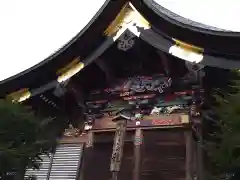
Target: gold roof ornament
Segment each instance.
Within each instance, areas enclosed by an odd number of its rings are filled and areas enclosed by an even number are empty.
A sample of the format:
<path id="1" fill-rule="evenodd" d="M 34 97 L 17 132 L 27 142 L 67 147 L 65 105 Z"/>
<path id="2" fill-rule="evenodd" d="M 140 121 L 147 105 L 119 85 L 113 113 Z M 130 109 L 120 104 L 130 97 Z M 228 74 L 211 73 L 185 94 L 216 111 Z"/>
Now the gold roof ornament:
<path id="1" fill-rule="evenodd" d="M 31 92 L 26 88 L 19 90 L 15 92 L 11 93 L 10 94 L 6 96 L 6 99 L 11 101 L 14 102 L 20 102 L 24 101 L 29 98 L 30 98 L 31 94 Z"/>
<path id="2" fill-rule="evenodd" d="M 172 40 L 176 43 L 175 44 L 169 48 L 169 53 L 181 59 L 194 63 L 199 63 L 203 60 L 204 54 L 203 56 L 204 50 L 205 49 L 191 44 L 189 44 L 187 43 L 173 38 Z"/>
<path id="3" fill-rule="evenodd" d="M 84 63 L 80 62 L 80 58 L 78 57 L 64 67 L 58 70 L 57 73 L 58 74 L 60 74 L 57 79 L 58 82 L 60 83 L 66 81 L 76 74 L 82 69 L 84 68 Z M 31 93 L 28 88 L 24 88 L 12 93 L 11 93 L 6 96 L 6 99 L 11 101 L 14 102 L 22 102 L 30 98 L 31 97 Z"/>
<path id="4" fill-rule="evenodd" d="M 58 76 L 57 81 L 60 83 L 65 81 L 69 79 L 80 71 L 84 68 L 84 63 L 80 62 L 79 62 L 75 64 L 74 64 L 67 69 L 60 75 Z"/>
<path id="5" fill-rule="evenodd" d="M 122 33 L 123 33 L 128 29 L 134 34 L 139 37 L 140 33 L 137 28 L 138 27 L 145 29 L 149 29 L 151 26 L 149 22 L 138 12 L 130 2 L 127 2 L 123 7 L 115 19 L 108 27 L 103 33 L 107 36 L 112 36 L 114 40 L 114 41 L 118 39 Z M 62 68 L 57 71 L 56 73 L 58 76 L 57 80 L 60 84 L 61 83 L 69 79 L 83 69 L 85 66 L 83 62 L 81 62 L 79 57 L 77 57 L 71 62 Z M 7 99 L 11 99 L 14 102 L 21 102 L 31 97 L 31 92 L 27 89 L 26 88 L 13 93 L 12 93 L 7 96 Z"/>
<path id="6" fill-rule="evenodd" d="M 137 31 L 136 26 L 141 27 L 145 29 L 149 29 L 151 27 L 149 22 L 138 12 L 130 2 L 129 2 L 125 4 L 117 16 L 114 20 L 103 33 L 107 36 L 112 36 L 114 40 L 114 41 L 119 38 L 122 33 L 127 29 L 131 30 L 135 35 L 139 36 L 139 34 Z"/>
<path id="7" fill-rule="evenodd" d="M 131 21 L 129 17 L 131 16 L 132 10 L 129 6 L 128 3 L 126 3 L 118 14 L 116 18 L 114 20 L 107 28 L 104 32 L 104 34 L 108 36 L 112 36 L 116 34 L 124 25 L 128 23 L 127 20 L 130 20 Z"/>
<path id="8" fill-rule="evenodd" d="M 58 75 L 63 73 L 67 71 L 78 64 L 79 62 L 80 64 L 80 57 L 78 57 L 76 58 L 62 68 L 57 71 L 56 74 Z"/>
<path id="9" fill-rule="evenodd" d="M 202 53 L 204 52 L 204 49 L 200 47 L 190 44 L 187 43 L 173 38 L 173 42 L 174 40 L 176 44 L 176 46 L 178 46 L 188 51 L 189 51 L 201 54 Z"/>
<path id="10" fill-rule="evenodd" d="M 134 12 L 134 17 L 133 21 L 138 23 L 137 24 L 137 25 L 146 29 L 152 28 L 151 27 L 150 22 L 142 16 L 142 14 L 138 11 L 137 10 L 130 2 L 129 5 L 133 10 L 135 13 Z"/>
<path id="11" fill-rule="evenodd" d="M 59 74 L 58 78 L 57 79 L 58 82 L 60 83 L 65 81 L 69 79 L 76 74 L 81 70 L 84 68 L 84 63 L 82 62 L 80 62 L 80 57 L 78 57 L 76 58 L 64 67 L 58 70 L 57 73 L 58 74 Z"/>

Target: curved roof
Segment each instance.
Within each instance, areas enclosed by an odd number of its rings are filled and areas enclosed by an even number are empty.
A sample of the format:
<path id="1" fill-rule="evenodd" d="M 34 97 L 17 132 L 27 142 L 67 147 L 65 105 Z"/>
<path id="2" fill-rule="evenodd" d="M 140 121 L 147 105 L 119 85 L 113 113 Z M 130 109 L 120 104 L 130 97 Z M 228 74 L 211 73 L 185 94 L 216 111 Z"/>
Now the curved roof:
<path id="1" fill-rule="evenodd" d="M 140 13 L 142 15 L 128 13 L 121 10 L 127 1 L 115 1 L 107 0 L 100 10 L 90 22 L 75 38 L 49 58 L 41 63 L 33 70 L 26 71 L 22 74 L 9 80 L 1 81 L 0 84 L 5 85 L 0 88 L 0 94 L 5 94 L 24 88 L 30 88 L 32 96 L 38 94 L 48 89 L 54 88 L 58 83 L 59 74 L 56 73 L 59 69 L 64 67 L 75 58 L 79 56 L 81 61 L 85 66 L 89 64 L 100 55 L 128 28 L 135 33 L 135 35 L 146 41 L 157 49 L 170 53 L 171 47 L 180 42 L 181 47 L 190 48 L 194 51 L 200 52 L 204 56 L 203 60 L 205 65 L 228 68 L 239 68 L 240 66 L 239 58 L 240 50 L 238 46 L 240 38 L 239 33 L 235 32 L 228 32 L 217 29 L 211 30 L 205 26 L 201 28 L 185 23 L 184 19 L 180 21 L 172 16 L 172 13 L 159 5 L 159 4 L 152 0 L 131 0 L 132 8 Z M 136 18 L 140 24 L 137 24 L 132 21 L 126 24 L 125 20 L 120 18 Z M 75 67 L 74 71 L 79 72 L 79 70 L 83 68 L 82 64 L 78 64 L 78 67 Z M 111 33 L 106 34 L 106 30 Z M 124 26 L 120 25 L 125 22 Z M 116 31 L 117 35 L 113 35 Z M 184 41 L 183 43 L 179 41 Z"/>
<path id="2" fill-rule="evenodd" d="M 169 37 L 173 37 L 184 41 L 188 43 L 193 44 L 205 48 L 206 51 L 218 52 L 224 54 L 240 54 L 240 50 L 238 47 L 240 44 L 240 32 L 225 31 L 221 28 L 215 28 L 211 26 L 201 23 L 195 22 L 186 18 L 182 17 L 171 11 L 165 8 L 161 4 L 165 1 L 159 0 L 143 0 L 144 3 L 141 4 L 137 3 L 133 3 L 138 10 L 142 12 L 145 17 L 150 21 L 151 21 L 155 28 L 161 29 L 161 32 L 169 36 Z M 233 23 L 237 24 L 234 20 Z M 156 14 L 152 14 L 153 11 Z"/>
<path id="3" fill-rule="evenodd" d="M 231 32 L 238 31 L 240 32 L 240 25 L 234 26 L 236 24 L 233 20 L 234 16 L 232 18 L 232 14 L 235 13 L 235 9 L 227 7 L 225 6 L 234 6 L 234 4 L 230 4 L 226 1 L 222 0 L 221 2 L 218 2 L 218 7 L 217 5 L 214 9 L 214 14 L 212 11 L 213 3 L 215 6 L 216 2 L 211 3 L 211 1 L 207 3 L 203 3 L 203 1 L 189 1 L 181 0 L 173 1 L 157 0 L 153 0 L 152 2 L 155 7 L 156 5 L 158 9 L 164 14 L 169 17 L 187 25 L 208 30 L 228 32 L 231 31 Z M 220 13 L 218 12 L 222 10 L 222 8 L 224 4 L 224 11 L 227 10 L 233 12 L 231 13 Z M 227 22 L 221 20 L 226 19 L 231 20 Z M 222 5 L 219 5 L 219 3 L 222 4 Z M 204 12 L 203 14 L 203 10 L 204 8 Z M 230 27 L 233 26 L 235 27 Z"/>
<path id="4" fill-rule="evenodd" d="M 99 0 L 93 3 L 90 1 L 84 1 L 84 4 L 80 1 L 75 0 L 70 3 L 68 1 L 58 2 L 58 7 L 54 2 L 42 1 L 34 4 L 30 1 L 26 0 L 16 4 L 11 12 L 7 10 L 13 7 L 5 3 L 1 7 L 2 20 L 1 18 L 2 27 L 0 35 L 0 46 L 5 50 L 0 52 L 0 58 L 4 60 L 4 66 L 0 66 L 0 85 L 11 77 L 16 78 L 16 75 L 22 75 L 42 65 L 55 57 L 70 46 L 76 40 L 80 37 L 109 3 L 109 0 Z M 175 1 L 153 0 L 143 0 L 144 3 L 154 11 L 159 16 L 168 21 L 159 21 L 161 31 L 168 35 L 202 47 L 206 47 L 215 51 L 222 51 L 226 50 L 227 53 L 235 53 L 240 51 L 236 44 L 240 39 L 239 33 L 205 24 L 201 23 L 182 17 L 182 16 L 195 18 L 198 17 L 198 21 L 205 22 L 201 18 L 202 9 L 196 7 L 196 2 Z M 204 14 L 206 19 L 207 9 L 210 13 L 208 6 L 205 5 Z M 228 19 L 228 23 L 238 24 L 233 20 Z M 223 4 L 223 0 L 222 5 L 230 5 L 234 9 L 234 3 Z M 31 8 L 27 8 L 22 11 L 22 8 L 31 6 Z M 204 4 L 201 0 L 197 5 Z M 227 18 L 224 10 L 224 16 L 220 16 Z M 190 34 L 186 27 L 191 30 Z M 52 13 L 52 8 L 54 8 L 54 13 Z M 207 18 L 214 20 L 214 18 Z M 8 22 L 10 18 L 11 23 Z M 206 35 L 207 33 L 207 37 L 202 37 Z M 176 13 L 182 14 L 181 16 Z M 219 12 L 216 16 L 219 16 Z"/>
<path id="5" fill-rule="evenodd" d="M 1 81 L 25 71 L 25 73 L 47 62 L 69 46 L 78 37 L 84 32 L 91 23 L 91 19 L 95 19 L 99 10 L 101 11 L 104 7 L 105 0 L 98 0 L 93 3 L 90 1 L 81 1 L 77 0 L 67 1 L 58 1 L 56 6 L 56 1 L 46 1 L 46 0 L 35 2 L 27 0 L 24 0 L 20 2 L 16 1 L 13 8 L 9 2 L 1 2 L 0 19 L 1 25 L 0 42 L 0 46 L 3 51 L 1 51 L 0 56 L 1 61 L 4 61 L 4 65 L 0 65 L 0 81 Z M 10 9 L 14 9 L 11 12 Z"/>

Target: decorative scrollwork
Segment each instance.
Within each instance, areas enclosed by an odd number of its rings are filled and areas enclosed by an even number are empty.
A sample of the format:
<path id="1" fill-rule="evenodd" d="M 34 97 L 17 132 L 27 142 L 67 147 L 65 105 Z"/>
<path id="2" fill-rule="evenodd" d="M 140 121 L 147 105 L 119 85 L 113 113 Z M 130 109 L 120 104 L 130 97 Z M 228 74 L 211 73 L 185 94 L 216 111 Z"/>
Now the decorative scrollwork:
<path id="1" fill-rule="evenodd" d="M 65 129 L 64 136 L 71 137 L 75 137 L 79 135 L 80 135 L 80 130 L 78 128 L 74 128 L 70 123 L 69 128 Z"/>
<path id="2" fill-rule="evenodd" d="M 128 31 L 124 31 L 126 32 L 122 34 L 118 40 L 118 45 L 117 43 L 118 49 L 119 49 L 123 51 L 126 51 L 133 47 L 134 43 L 135 45 L 135 41 L 134 39 L 135 35 L 129 31 L 127 30 Z"/>

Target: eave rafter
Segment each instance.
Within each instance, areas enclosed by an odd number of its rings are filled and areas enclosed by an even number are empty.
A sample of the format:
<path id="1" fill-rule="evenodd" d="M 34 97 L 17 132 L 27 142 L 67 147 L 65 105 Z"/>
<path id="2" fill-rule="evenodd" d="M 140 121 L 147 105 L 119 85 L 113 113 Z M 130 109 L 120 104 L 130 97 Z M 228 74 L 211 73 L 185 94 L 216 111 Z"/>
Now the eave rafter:
<path id="1" fill-rule="evenodd" d="M 97 61 L 96 59 L 96 63 L 101 70 L 105 73 L 107 83 L 111 83 L 114 79 L 114 75 L 110 68 L 108 66 L 103 59 L 99 58 L 98 59 Z"/>

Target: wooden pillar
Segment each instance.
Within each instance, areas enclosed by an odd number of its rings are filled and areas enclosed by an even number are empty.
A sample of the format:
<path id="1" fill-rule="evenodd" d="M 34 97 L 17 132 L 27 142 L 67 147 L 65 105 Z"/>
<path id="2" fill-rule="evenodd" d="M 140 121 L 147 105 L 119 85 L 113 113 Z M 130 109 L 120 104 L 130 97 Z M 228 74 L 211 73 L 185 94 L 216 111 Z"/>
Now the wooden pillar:
<path id="1" fill-rule="evenodd" d="M 196 175 L 198 180 L 205 180 L 204 177 L 204 171 L 203 154 L 203 145 L 202 128 L 202 121 L 201 117 L 196 118 L 195 116 L 193 123 L 194 122 L 198 122 L 196 123 L 195 124 L 195 132 L 196 136 L 195 149 L 195 158 L 196 164 L 195 162 L 196 168 Z"/>
<path id="2" fill-rule="evenodd" d="M 192 174 L 193 168 L 192 170 L 193 162 L 192 164 L 193 160 L 192 162 L 193 154 L 193 145 L 192 132 L 190 130 L 186 130 L 184 134 L 185 134 L 186 152 L 186 180 L 192 180 Z"/>
<path id="3" fill-rule="evenodd" d="M 133 176 L 133 180 L 140 180 L 141 166 L 141 147 L 143 139 L 143 134 L 142 129 L 138 128 L 137 128 L 135 132 L 134 141 L 134 163 Z"/>
<path id="4" fill-rule="evenodd" d="M 86 148 L 93 148 L 94 136 L 94 134 L 91 130 L 90 132 L 89 130 L 86 144 Z"/>
<path id="5" fill-rule="evenodd" d="M 199 134 L 199 139 L 197 143 L 197 174 L 198 180 L 204 180 L 204 174 L 203 159 L 203 147 L 202 149 L 203 144 L 203 140 L 201 130 L 201 128 L 199 128 L 200 133 L 199 131 L 200 136 Z"/>
<path id="6" fill-rule="evenodd" d="M 110 170 L 112 173 L 112 180 L 117 180 L 118 178 L 119 170 L 120 172 L 121 161 L 123 153 L 124 141 L 126 129 L 126 124 L 127 124 L 126 120 L 118 120 L 117 122 L 115 135 L 113 148 L 111 160 Z"/>
<path id="7" fill-rule="evenodd" d="M 197 143 L 195 139 L 193 141 L 193 180 L 197 179 Z"/>
<path id="8" fill-rule="evenodd" d="M 81 179 L 87 180 L 88 179 L 86 175 L 89 170 L 90 168 L 91 170 L 90 163 L 91 165 L 93 147 L 94 137 L 94 133 L 91 131 L 89 131 L 87 135 L 87 140 L 84 148 L 83 155 L 83 170 L 80 172 L 84 173 L 81 175 Z"/>

